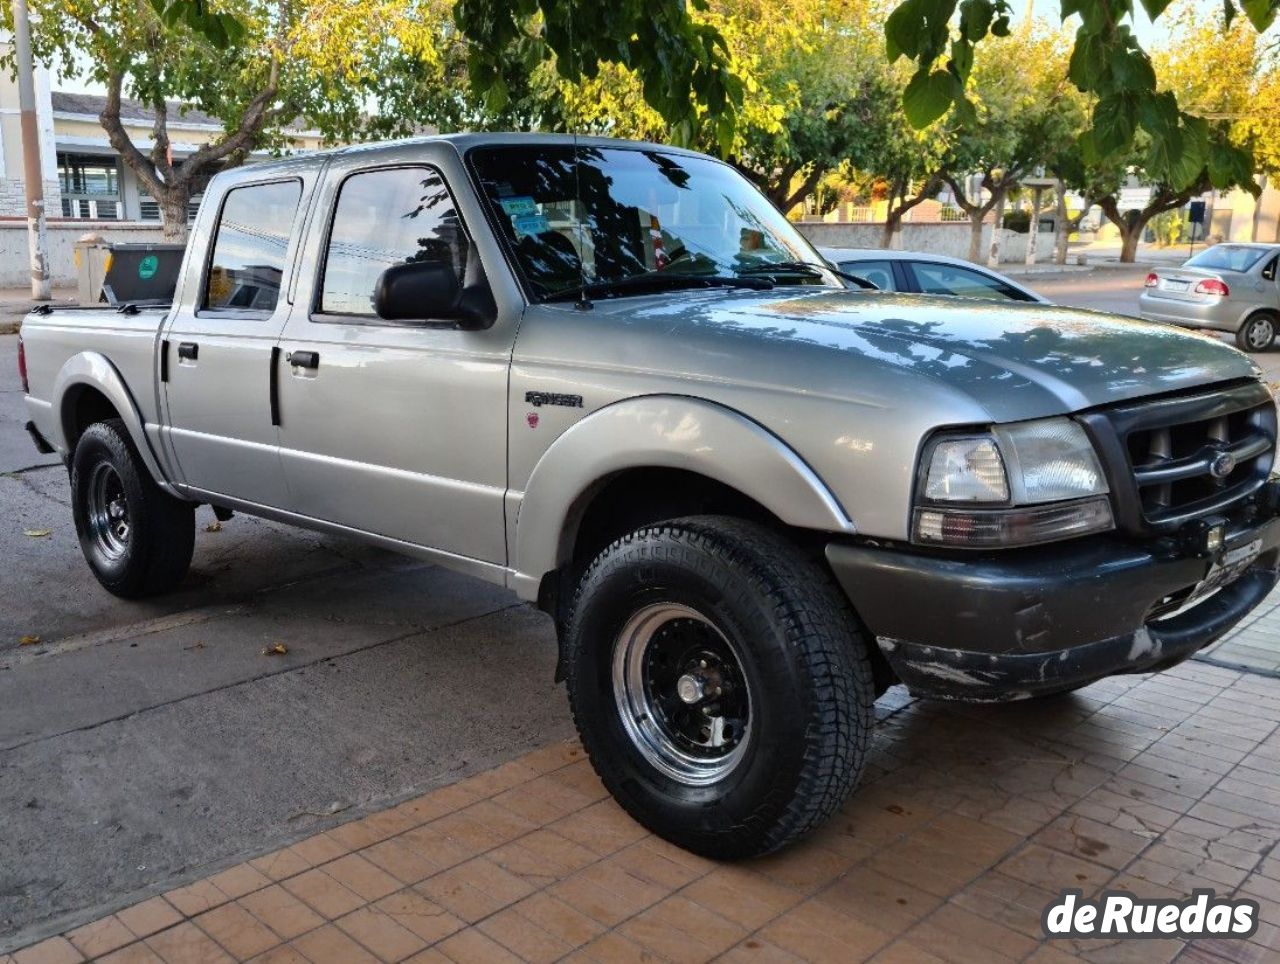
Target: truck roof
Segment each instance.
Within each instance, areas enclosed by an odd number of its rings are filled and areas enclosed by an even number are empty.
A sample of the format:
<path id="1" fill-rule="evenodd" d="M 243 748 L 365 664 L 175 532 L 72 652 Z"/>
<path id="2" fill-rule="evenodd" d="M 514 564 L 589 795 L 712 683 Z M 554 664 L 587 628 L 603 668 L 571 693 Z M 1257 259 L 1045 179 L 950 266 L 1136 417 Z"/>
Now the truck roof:
<path id="1" fill-rule="evenodd" d="M 247 164 L 242 170 L 257 172 L 267 172 L 279 168 L 293 169 L 311 162 L 321 163 L 325 158 L 360 153 L 375 157 L 381 154 L 396 154 L 417 146 L 444 143 L 453 144 L 460 155 L 473 147 L 511 144 L 567 146 L 628 148 L 654 150 L 690 156 L 700 156 L 696 152 L 673 146 L 654 143 L 596 136 L 576 136 L 568 134 L 513 132 L 421 135 L 398 139 L 355 144 L 302 154 L 295 154 L 277 160 Z"/>

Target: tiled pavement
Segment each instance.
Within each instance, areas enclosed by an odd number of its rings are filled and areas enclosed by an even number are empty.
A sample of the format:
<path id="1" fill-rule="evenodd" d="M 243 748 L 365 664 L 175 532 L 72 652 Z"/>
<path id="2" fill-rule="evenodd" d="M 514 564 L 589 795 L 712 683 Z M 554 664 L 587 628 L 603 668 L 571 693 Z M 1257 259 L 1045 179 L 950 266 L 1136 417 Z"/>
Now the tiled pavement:
<path id="1" fill-rule="evenodd" d="M 169 892 L 4 958 L 0 964 L 82 960 L 137 961 L 478 961 L 802 960 L 953 961 L 1059 960 L 1245 962 L 1280 959 L 1280 681 L 1192 661 L 1159 676 L 1112 679 L 1048 703 L 976 708 L 916 702 L 895 689 L 884 697 L 863 787 L 829 824 L 799 845 L 766 859 L 725 866 L 689 855 L 642 831 L 609 800 L 577 746 L 561 744 Z M 1047 902 L 1066 887 L 1121 887 L 1143 897 L 1186 896 L 1196 886 L 1260 900 L 1262 924 L 1251 940 L 1077 942 L 1043 939 L 1040 920 Z"/>
<path id="2" fill-rule="evenodd" d="M 1248 618 L 1217 642 L 1203 651 L 1197 658 L 1228 668 L 1245 669 L 1280 678 L 1280 588 L 1270 594 Z"/>

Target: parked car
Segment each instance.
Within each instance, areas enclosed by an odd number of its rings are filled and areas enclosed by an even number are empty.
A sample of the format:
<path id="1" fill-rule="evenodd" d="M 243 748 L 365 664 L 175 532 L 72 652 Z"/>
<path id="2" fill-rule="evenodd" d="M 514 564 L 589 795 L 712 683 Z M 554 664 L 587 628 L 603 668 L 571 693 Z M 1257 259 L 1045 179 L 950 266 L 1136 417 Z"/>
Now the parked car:
<path id="1" fill-rule="evenodd" d="M 1238 243 L 1220 243 L 1205 249 L 1177 268 L 1156 268 L 1147 275 L 1139 298 L 1140 316 L 1145 319 L 1189 327 L 1234 333 L 1237 346 L 1248 352 L 1260 352 L 1270 348 L 1280 327 L 1280 287 L 1277 283 L 1277 265 L 1280 260 L 1280 244 Z"/>
<path id="2" fill-rule="evenodd" d="M 40 308 L 24 321 L 19 359 L 33 440 L 68 461 L 75 528 L 89 568 L 109 592 L 132 598 L 173 589 L 192 561 L 195 504 L 208 502 L 222 519 L 237 510 L 363 540 L 508 586 L 554 619 L 573 717 L 604 786 L 645 826 L 680 845 L 716 858 L 768 853 L 814 827 L 839 807 L 863 770 L 877 693 L 899 680 L 918 696 L 967 700 L 1016 700 L 1069 690 L 1110 674 L 1157 671 L 1183 660 L 1242 620 L 1277 583 L 1280 483 L 1270 482 L 1277 412 L 1253 362 L 1228 346 L 1176 331 L 1031 302 L 1003 304 L 850 290 L 795 229 L 732 167 L 686 150 L 603 139 L 473 134 L 350 148 L 222 171 L 206 189 L 171 308 Z M 505 681 L 499 671 L 485 684 L 499 714 Z"/>
<path id="3" fill-rule="evenodd" d="M 931 294 L 994 300 L 1049 304 L 1047 299 L 999 273 L 958 258 L 928 253 L 885 249 L 820 248 L 820 253 L 843 273 L 854 275 L 887 291 Z"/>

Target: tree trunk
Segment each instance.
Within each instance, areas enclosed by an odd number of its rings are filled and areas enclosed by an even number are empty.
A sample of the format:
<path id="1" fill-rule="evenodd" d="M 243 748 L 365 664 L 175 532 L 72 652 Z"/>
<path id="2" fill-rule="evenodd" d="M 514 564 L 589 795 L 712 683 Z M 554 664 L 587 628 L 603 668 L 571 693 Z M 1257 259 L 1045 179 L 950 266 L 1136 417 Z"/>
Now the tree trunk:
<path id="1" fill-rule="evenodd" d="M 995 214 L 987 263 L 989 267 L 997 267 L 999 263 L 1001 247 L 1006 189 L 1002 187 L 997 189 L 995 200 Z"/>
<path id="2" fill-rule="evenodd" d="M 1146 222 L 1140 219 L 1130 227 L 1119 228 L 1122 240 L 1122 246 L 1119 260 L 1123 263 L 1133 263 L 1136 259 L 1137 248 L 1145 230 Z"/>
<path id="3" fill-rule="evenodd" d="M 188 207 L 190 199 L 190 192 L 185 181 L 167 185 L 156 194 L 156 200 L 160 209 L 163 227 L 163 237 L 165 241 L 185 244 L 188 237 Z"/>
<path id="4" fill-rule="evenodd" d="M 1055 189 L 1056 201 L 1054 264 L 1066 265 L 1068 251 L 1069 227 L 1067 223 L 1068 216 L 1066 200 L 1066 185 L 1060 180 Z"/>
<path id="5" fill-rule="evenodd" d="M 971 230 L 968 255 L 968 260 L 976 264 L 980 262 L 981 254 L 983 222 L 987 211 L 981 209 L 970 212 Z"/>
<path id="6" fill-rule="evenodd" d="M 886 211 L 886 220 L 882 236 L 882 242 L 881 247 L 887 249 L 892 248 L 897 234 L 900 221 L 900 214 L 891 207 Z"/>

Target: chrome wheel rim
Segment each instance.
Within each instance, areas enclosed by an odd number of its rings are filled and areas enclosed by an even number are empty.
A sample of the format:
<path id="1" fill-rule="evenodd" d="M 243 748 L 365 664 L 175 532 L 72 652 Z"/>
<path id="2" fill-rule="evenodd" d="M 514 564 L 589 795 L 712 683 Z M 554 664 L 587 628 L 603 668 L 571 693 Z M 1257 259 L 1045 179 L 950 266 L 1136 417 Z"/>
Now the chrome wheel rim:
<path id="1" fill-rule="evenodd" d="M 132 531 L 128 503 L 121 478 L 113 466 L 108 463 L 100 463 L 94 467 L 89 480 L 88 493 L 88 520 L 89 532 L 97 553 L 108 561 L 118 560 L 127 552 Z"/>
<path id="2" fill-rule="evenodd" d="M 751 740 L 751 697 L 736 649 L 708 618 L 688 606 L 659 602 L 640 609 L 626 622 L 614 643 L 612 672 L 614 694 L 620 718 L 629 739 L 646 761 L 669 778 L 688 786 L 704 786 L 721 780 L 739 765 Z"/>
<path id="3" fill-rule="evenodd" d="M 1265 319 L 1258 319 L 1251 323 L 1247 333 L 1247 340 L 1251 348 L 1264 349 L 1272 343 L 1275 333 L 1273 321 Z"/>

